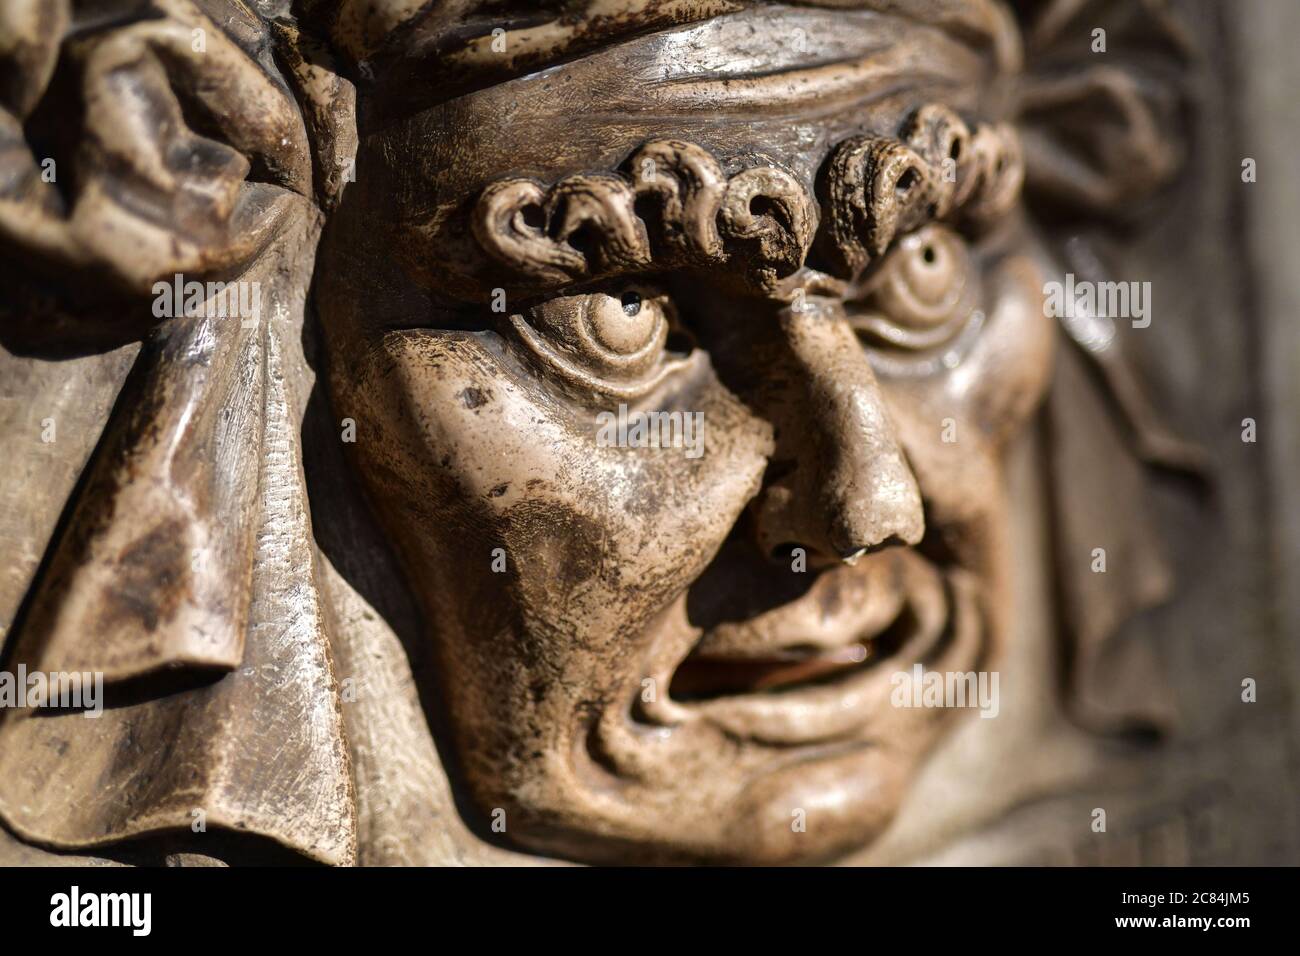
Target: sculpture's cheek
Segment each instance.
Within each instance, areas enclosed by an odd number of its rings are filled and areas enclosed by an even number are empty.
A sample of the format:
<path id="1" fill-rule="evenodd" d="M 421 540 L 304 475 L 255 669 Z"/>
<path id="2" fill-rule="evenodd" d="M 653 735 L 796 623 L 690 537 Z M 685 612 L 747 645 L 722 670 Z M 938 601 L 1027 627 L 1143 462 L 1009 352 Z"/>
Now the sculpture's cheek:
<path id="1" fill-rule="evenodd" d="M 946 444 L 960 445 L 965 438 L 973 438 L 999 446 L 1021 429 L 1043 394 L 1050 374 L 1054 324 L 1043 313 L 1042 273 L 1027 256 L 1010 256 L 986 272 L 981 325 L 965 351 L 953 351 L 948 366 L 923 375 L 881 376 L 894 404 L 911 405 L 958 424 L 943 432 Z M 978 432 L 959 439 L 953 437 L 963 423 Z"/>
<path id="2" fill-rule="evenodd" d="M 997 446 L 1001 446 L 1022 429 L 1044 395 L 1050 377 L 1055 330 L 1054 322 L 1045 315 L 1043 305 L 1044 278 L 1039 268 L 1027 256 L 1016 256 L 1003 261 L 988 280 L 993 293 L 988 330 L 978 350 L 978 362 L 983 370 L 964 384 L 972 418 Z"/>
<path id="3" fill-rule="evenodd" d="M 888 405 L 927 507 L 928 522 L 960 527 L 985 522 L 990 501 L 996 500 L 1001 480 L 1001 453 L 1008 442 L 1025 427 L 1044 391 L 1050 371 L 1054 331 L 1051 321 L 1043 316 L 1041 275 L 1026 257 L 1007 258 L 986 276 L 985 322 L 977 339 L 955 367 L 932 375 L 907 378 L 881 378 Z"/>
<path id="4" fill-rule="evenodd" d="M 421 591 L 463 596 L 476 590 L 447 591 L 448 578 L 490 585 L 522 614 L 530 631 L 566 630 L 569 641 L 594 645 L 621 643 L 696 578 L 757 488 L 770 444 L 768 429 L 721 388 L 703 359 L 669 387 L 633 406 L 596 397 L 584 405 L 515 362 L 503 341 L 491 336 L 421 330 L 391 334 L 352 387 L 343 389 L 376 434 L 356 445 L 362 472 Z"/>

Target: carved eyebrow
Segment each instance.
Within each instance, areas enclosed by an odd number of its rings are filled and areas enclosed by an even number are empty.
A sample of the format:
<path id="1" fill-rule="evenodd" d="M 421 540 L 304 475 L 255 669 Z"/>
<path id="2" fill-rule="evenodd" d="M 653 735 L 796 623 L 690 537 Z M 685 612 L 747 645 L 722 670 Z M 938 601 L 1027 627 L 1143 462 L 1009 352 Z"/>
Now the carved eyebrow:
<path id="1" fill-rule="evenodd" d="M 1008 124 L 978 124 L 972 129 L 949 107 L 932 103 L 913 112 L 904 123 L 898 137 L 855 136 L 838 144 L 822 169 L 825 216 L 816 249 L 838 274 L 850 276 L 887 250 L 895 238 L 931 221 L 948 220 L 968 230 L 983 230 L 1016 207 L 1024 180 L 1023 154 L 1016 130 Z"/>
<path id="2" fill-rule="evenodd" d="M 580 173 L 546 186 L 535 179 L 508 177 L 488 185 L 471 212 L 472 233 L 485 254 L 514 274 L 518 291 L 539 293 L 620 275 L 680 268 L 707 268 L 750 291 L 770 294 L 802 267 L 815 238 L 819 254 L 833 272 L 847 278 L 885 252 L 896 237 L 937 219 L 979 229 L 1013 209 L 1025 176 L 1018 138 L 1010 125 L 968 127 L 949 107 L 927 104 L 909 115 L 897 137 L 859 136 L 838 143 L 818 176 L 824 215 L 818 223 L 818 204 L 797 178 L 774 163 L 758 163 L 729 176 L 709 150 L 684 140 L 657 140 L 644 144 L 615 172 Z"/>
<path id="3" fill-rule="evenodd" d="M 679 140 L 657 140 L 645 144 L 629 157 L 618 174 L 586 173 L 567 177 L 548 188 L 532 179 L 508 178 L 490 184 L 480 197 L 471 217 L 472 230 L 482 248 L 496 261 L 512 269 L 536 288 L 553 288 L 621 274 L 686 267 L 720 267 L 751 288 L 768 289 L 801 267 L 816 228 L 816 206 L 807 189 L 789 172 L 773 164 L 754 165 L 729 177 L 712 154 L 699 145 Z"/>

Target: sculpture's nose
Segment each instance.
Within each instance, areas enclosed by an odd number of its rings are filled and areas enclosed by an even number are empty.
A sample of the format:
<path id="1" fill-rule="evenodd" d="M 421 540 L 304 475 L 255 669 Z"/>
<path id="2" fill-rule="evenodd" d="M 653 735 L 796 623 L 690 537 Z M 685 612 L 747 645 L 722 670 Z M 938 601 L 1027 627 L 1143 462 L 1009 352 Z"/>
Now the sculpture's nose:
<path id="1" fill-rule="evenodd" d="M 792 547 L 803 547 L 823 559 L 855 560 L 862 552 L 896 544 L 917 544 L 924 533 L 923 507 L 917 482 L 902 450 L 879 385 L 861 345 L 838 304 L 819 299 L 779 316 L 789 384 L 773 413 L 777 426 L 776 447 L 765 488 L 755 503 L 756 530 L 765 553 L 778 555 Z"/>

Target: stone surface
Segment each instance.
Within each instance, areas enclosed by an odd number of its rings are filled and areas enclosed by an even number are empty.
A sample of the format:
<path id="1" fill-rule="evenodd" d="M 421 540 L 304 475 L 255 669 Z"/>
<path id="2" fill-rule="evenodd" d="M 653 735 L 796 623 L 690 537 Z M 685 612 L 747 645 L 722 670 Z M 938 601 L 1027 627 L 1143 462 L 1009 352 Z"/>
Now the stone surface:
<path id="1" fill-rule="evenodd" d="M 1300 846 L 1299 661 L 1296 345 L 1295 66 L 1272 3 L 1047 0 L 663 0 L 535 5 L 346 0 L 155 0 L 156 13 L 96 22 L 82 5 L 17 0 L 0 8 L 0 536 L 0 674 L 86 672 L 104 681 L 98 705 L 0 708 L 0 863 L 483 865 L 568 862 L 1115 865 L 1294 862 Z M 1144 316 L 1044 309 L 1064 281 L 1147 283 Z M 913 667 L 996 688 L 983 707 L 908 706 Z M 637 420 L 653 412 L 671 429 L 656 446 L 638 441 Z"/>

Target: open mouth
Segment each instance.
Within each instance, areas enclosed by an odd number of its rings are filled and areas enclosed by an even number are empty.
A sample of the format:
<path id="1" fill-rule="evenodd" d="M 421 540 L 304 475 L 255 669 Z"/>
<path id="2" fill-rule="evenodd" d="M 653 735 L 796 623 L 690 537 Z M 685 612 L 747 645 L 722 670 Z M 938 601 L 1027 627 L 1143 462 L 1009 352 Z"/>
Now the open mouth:
<path id="1" fill-rule="evenodd" d="M 670 700 L 733 736 L 785 747 L 856 736 L 877 723 L 890 710 L 891 676 L 920 662 L 931 668 L 967 671 L 981 658 L 987 634 L 976 576 L 960 568 L 936 563 L 919 548 L 901 547 L 866 555 L 855 566 L 841 565 L 818 572 L 793 573 L 787 568 L 743 567 L 744 554 L 721 554 L 697 582 L 700 598 L 687 597 L 688 619 L 700 631 L 699 641 L 671 673 Z M 760 575 L 759 587 L 741 577 L 750 572 Z M 741 604 L 730 603 L 727 594 L 740 595 Z"/>
<path id="2" fill-rule="evenodd" d="M 829 685 L 895 654 L 915 627 L 915 617 L 906 607 L 881 634 L 853 640 L 843 646 L 830 648 L 795 646 L 750 657 L 698 648 L 676 669 L 669 689 L 673 699 L 685 703 L 732 695 L 763 692 L 773 694 L 815 685 Z"/>
<path id="3" fill-rule="evenodd" d="M 831 684 L 894 655 L 918 626 L 915 610 L 906 597 L 911 590 L 907 549 L 885 551 L 864 557 L 855 566 L 839 565 L 829 569 L 798 571 L 760 556 L 739 527 L 688 594 L 687 614 L 702 636 L 671 677 L 670 696 L 680 704 L 754 693 L 779 694 L 809 686 Z"/>

